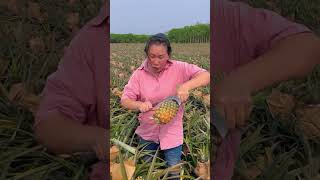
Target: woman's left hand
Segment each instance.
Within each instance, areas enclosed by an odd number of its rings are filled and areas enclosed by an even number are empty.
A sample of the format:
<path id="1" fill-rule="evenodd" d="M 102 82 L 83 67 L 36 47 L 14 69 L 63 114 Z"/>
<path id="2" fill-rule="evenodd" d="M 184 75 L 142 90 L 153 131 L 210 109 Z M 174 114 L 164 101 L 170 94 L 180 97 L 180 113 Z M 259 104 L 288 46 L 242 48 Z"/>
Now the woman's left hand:
<path id="1" fill-rule="evenodd" d="M 180 85 L 177 89 L 177 97 L 183 102 L 184 102 L 188 99 L 189 95 L 189 89 L 186 87 L 182 85 Z"/>

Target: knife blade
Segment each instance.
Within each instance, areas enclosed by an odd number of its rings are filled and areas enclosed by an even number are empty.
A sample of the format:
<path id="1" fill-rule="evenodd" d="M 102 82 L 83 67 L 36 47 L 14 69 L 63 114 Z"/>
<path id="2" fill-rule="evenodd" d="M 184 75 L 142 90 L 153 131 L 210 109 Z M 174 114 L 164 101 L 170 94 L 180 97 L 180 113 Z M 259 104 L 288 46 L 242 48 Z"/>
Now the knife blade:
<path id="1" fill-rule="evenodd" d="M 216 128 L 221 137 L 222 138 L 224 139 L 228 133 L 228 128 L 225 120 L 221 115 L 219 112 L 217 112 L 215 108 L 213 108 L 212 113 L 213 121 L 212 123 Z"/>
<path id="2" fill-rule="evenodd" d="M 161 104 L 162 103 L 167 100 L 171 100 L 175 101 L 178 105 L 179 107 L 182 103 L 181 100 L 176 96 L 170 96 L 161 101 L 156 103 L 152 104 L 153 108 L 151 109 L 154 110 L 160 106 Z"/>

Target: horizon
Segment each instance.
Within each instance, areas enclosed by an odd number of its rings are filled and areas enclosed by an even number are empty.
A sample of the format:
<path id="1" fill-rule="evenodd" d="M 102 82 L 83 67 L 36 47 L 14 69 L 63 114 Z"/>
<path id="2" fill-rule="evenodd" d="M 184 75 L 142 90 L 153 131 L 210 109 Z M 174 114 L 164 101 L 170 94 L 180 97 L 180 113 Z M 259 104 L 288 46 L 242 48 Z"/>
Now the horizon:
<path id="1" fill-rule="evenodd" d="M 206 24 L 211 25 L 208 23 L 199 23 L 195 24 L 187 25 L 186 26 L 180 27 L 175 27 L 165 32 L 160 32 L 163 33 L 167 34 L 170 30 L 174 29 L 178 29 L 183 28 L 187 26 L 196 26 L 194 25 L 201 24 Z M 110 34 L 126 34 L 141 35 L 153 35 L 151 34 L 142 34 L 128 33 L 116 33 L 110 32 Z"/>

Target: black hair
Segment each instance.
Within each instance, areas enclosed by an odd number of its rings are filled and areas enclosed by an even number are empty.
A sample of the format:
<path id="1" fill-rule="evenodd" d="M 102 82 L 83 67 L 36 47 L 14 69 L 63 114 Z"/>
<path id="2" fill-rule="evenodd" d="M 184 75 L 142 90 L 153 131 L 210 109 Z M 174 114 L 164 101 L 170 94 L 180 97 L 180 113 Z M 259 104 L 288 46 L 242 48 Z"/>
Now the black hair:
<path id="1" fill-rule="evenodd" d="M 161 33 L 157 33 L 159 34 L 152 35 L 148 40 L 146 43 L 144 51 L 145 51 L 146 55 L 148 54 L 148 51 L 151 45 L 154 44 L 164 44 L 166 46 L 168 55 L 170 56 L 172 51 L 172 50 L 169 39 L 167 38 L 165 34 Z"/>

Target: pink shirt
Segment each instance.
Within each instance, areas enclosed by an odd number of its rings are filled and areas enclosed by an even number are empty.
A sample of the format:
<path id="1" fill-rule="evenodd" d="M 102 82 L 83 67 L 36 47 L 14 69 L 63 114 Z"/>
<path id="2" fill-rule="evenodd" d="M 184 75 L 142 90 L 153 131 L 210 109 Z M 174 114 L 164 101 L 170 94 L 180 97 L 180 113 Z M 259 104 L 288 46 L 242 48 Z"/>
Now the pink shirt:
<path id="1" fill-rule="evenodd" d="M 133 73 L 129 80 L 128 84 L 125 86 L 121 100 L 128 99 L 145 102 L 145 101 L 149 101 L 153 104 L 157 103 L 169 96 L 176 95 L 176 91 L 177 85 L 182 84 L 196 76 L 198 73 L 207 71 L 195 65 L 180 61 L 173 60 L 169 60 L 165 67 L 158 76 L 153 75 L 149 70 L 147 65 L 147 60 L 145 60 L 141 66 L 135 71 Z M 136 130 L 136 133 L 145 140 L 153 141 L 160 144 L 160 149 L 168 149 L 176 147 L 183 144 L 183 117 L 184 107 L 182 104 L 175 118 L 167 124 L 163 125 L 158 125 L 155 121 L 150 119 L 155 111 L 149 111 L 144 113 L 140 113 L 138 117 L 140 124 Z"/>

